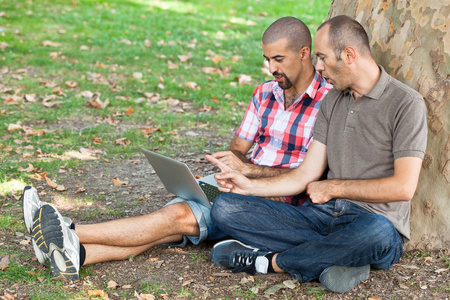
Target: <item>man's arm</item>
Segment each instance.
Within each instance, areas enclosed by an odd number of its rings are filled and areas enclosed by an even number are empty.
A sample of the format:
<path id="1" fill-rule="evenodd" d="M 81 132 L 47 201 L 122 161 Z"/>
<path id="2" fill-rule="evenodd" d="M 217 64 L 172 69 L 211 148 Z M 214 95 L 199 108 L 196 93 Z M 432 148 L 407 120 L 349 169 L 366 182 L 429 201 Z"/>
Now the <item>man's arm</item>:
<path id="1" fill-rule="evenodd" d="M 219 160 L 227 165 L 234 170 L 238 171 L 246 176 L 251 178 L 270 177 L 285 173 L 289 171 L 289 168 L 282 168 L 261 166 L 254 164 L 248 159 L 246 155 L 249 150 L 252 147 L 253 143 L 245 140 L 235 135 L 227 151 L 220 151 L 212 154 L 213 157 Z"/>
<path id="2" fill-rule="evenodd" d="M 397 201 L 409 201 L 413 196 L 417 187 L 420 172 L 422 163 L 422 159 L 417 157 L 404 157 L 394 160 L 394 174 L 392 177 L 364 180 L 325 180 L 308 184 L 307 191 L 313 203 L 324 203 L 334 198 L 340 198 L 356 200 L 367 202 L 380 203 L 385 203 Z"/>
<path id="3" fill-rule="evenodd" d="M 215 177 L 221 191 L 228 192 L 265 197 L 277 197 L 289 195 L 296 195 L 304 191 L 308 183 L 319 180 L 325 170 L 327 165 L 326 146 L 318 141 L 313 141 L 302 164 L 298 168 L 292 169 L 287 169 L 287 172 L 274 177 L 266 178 L 250 179 L 240 173 L 235 171 L 228 166 L 212 156 L 207 155 L 206 159 L 215 164 L 221 169 L 222 173 L 216 174 Z"/>

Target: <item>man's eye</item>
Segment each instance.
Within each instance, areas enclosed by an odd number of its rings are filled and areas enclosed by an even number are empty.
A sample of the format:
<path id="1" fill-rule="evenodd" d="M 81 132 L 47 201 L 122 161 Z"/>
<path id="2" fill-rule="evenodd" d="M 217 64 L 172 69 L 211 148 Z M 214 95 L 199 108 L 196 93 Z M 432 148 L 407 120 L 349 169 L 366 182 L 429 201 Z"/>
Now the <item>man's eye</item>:
<path id="1" fill-rule="evenodd" d="M 275 60 L 275 61 L 280 63 L 281 62 L 284 60 L 280 58 L 276 59 Z"/>

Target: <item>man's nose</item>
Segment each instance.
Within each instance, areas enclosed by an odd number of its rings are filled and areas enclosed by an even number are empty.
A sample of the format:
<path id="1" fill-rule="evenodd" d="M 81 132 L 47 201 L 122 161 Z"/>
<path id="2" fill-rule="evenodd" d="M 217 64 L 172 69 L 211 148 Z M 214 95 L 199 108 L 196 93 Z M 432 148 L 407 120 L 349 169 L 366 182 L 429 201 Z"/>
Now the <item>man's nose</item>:
<path id="1" fill-rule="evenodd" d="M 324 67 L 323 63 L 321 59 L 317 59 L 316 65 L 315 67 L 317 71 L 323 71 L 324 69 Z"/>
<path id="2" fill-rule="evenodd" d="M 269 62 L 269 70 L 271 74 L 272 74 L 277 71 L 278 71 L 278 67 L 276 63 L 272 62 Z"/>

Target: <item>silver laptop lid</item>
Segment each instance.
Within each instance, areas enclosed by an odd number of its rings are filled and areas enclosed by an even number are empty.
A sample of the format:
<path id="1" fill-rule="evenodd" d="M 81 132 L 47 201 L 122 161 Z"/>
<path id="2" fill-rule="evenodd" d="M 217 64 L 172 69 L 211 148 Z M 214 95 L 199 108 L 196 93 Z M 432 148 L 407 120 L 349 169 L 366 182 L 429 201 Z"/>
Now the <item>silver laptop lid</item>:
<path id="1" fill-rule="evenodd" d="M 197 201 L 203 205 L 211 208 L 211 205 L 194 176 L 186 164 L 146 149 L 142 149 L 143 152 L 167 190 L 172 193 L 184 199 L 189 200 Z"/>

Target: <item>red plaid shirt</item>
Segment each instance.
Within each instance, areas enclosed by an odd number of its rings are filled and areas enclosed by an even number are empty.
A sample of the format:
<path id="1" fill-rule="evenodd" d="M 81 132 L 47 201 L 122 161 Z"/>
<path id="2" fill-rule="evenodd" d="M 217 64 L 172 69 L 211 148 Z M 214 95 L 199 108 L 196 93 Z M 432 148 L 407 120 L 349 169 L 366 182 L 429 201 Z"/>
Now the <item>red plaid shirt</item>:
<path id="1" fill-rule="evenodd" d="M 284 104 L 284 91 L 279 86 L 277 82 L 273 80 L 260 85 L 255 89 L 253 96 L 236 135 L 245 140 L 256 143 L 250 158 L 254 164 L 271 167 L 296 168 L 302 163 L 313 137 L 313 128 L 321 101 L 331 87 L 317 71 L 313 80 L 307 90 L 285 111 Z M 300 205 L 304 202 L 293 203 L 291 197 L 287 197 L 286 202 Z"/>

